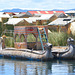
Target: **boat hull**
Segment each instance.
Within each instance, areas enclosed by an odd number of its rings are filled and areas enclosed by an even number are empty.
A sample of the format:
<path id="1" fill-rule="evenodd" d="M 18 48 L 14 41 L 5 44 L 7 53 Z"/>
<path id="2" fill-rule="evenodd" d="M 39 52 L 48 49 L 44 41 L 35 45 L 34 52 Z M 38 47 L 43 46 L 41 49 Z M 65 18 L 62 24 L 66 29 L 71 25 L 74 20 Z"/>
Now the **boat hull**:
<path id="1" fill-rule="evenodd" d="M 9 58 L 15 59 L 19 59 L 32 60 L 40 61 L 43 60 L 48 60 L 53 59 L 53 56 L 49 55 L 46 54 L 49 52 L 45 51 L 34 51 L 26 49 L 27 50 L 14 50 L 8 49 L 10 50 L 1 50 L 0 53 L 0 57 Z"/>

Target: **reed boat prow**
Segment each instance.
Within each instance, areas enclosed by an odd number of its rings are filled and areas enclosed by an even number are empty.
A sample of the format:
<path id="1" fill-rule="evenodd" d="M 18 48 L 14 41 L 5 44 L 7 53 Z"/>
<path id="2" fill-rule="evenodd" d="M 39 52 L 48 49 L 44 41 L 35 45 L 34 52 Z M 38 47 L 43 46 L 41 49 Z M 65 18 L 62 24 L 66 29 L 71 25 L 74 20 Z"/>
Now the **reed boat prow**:
<path id="1" fill-rule="evenodd" d="M 58 58 L 71 59 L 75 59 L 75 45 L 74 44 L 75 40 L 70 37 L 70 38 L 67 39 L 68 47 L 67 49 L 61 50 L 63 49 L 57 50 L 52 52 L 55 57 Z"/>

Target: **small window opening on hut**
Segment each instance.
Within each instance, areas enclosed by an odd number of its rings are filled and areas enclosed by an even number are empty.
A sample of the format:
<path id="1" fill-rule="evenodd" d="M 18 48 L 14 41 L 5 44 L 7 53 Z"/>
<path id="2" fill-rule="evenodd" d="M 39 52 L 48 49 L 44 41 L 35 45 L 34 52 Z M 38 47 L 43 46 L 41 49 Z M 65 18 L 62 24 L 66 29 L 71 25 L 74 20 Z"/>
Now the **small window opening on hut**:
<path id="1" fill-rule="evenodd" d="M 27 48 L 30 49 L 34 49 L 36 44 L 36 38 L 34 34 L 31 33 L 27 35 Z"/>
<path id="2" fill-rule="evenodd" d="M 21 34 L 21 42 L 25 42 L 25 38 L 24 34 Z"/>
<path id="3" fill-rule="evenodd" d="M 18 34 L 16 34 L 15 40 L 16 42 L 20 42 L 20 38 Z"/>
<path id="4" fill-rule="evenodd" d="M 27 42 L 36 42 L 36 39 L 34 34 L 31 33 L 27 35 Z"/>
<path id="5" fill-rule="evenodd" d="M 62 21 L 70 21 L 72 19 L 65 19 Z"/>

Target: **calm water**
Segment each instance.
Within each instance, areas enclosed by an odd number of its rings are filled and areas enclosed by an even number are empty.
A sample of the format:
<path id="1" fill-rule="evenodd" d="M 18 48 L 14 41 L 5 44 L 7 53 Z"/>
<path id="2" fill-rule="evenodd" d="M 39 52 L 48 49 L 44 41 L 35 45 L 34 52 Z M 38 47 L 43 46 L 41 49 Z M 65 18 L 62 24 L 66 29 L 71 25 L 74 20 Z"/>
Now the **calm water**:
<path id="1" fill-rule="evenodd" d="M 73 60 L 63 61 L 55 60 L 47 62 L 43 62 L 29 61 L 18 60 L 4 59 L 0 58 L 0 75 L 75 75 L 75 61 Z"/>

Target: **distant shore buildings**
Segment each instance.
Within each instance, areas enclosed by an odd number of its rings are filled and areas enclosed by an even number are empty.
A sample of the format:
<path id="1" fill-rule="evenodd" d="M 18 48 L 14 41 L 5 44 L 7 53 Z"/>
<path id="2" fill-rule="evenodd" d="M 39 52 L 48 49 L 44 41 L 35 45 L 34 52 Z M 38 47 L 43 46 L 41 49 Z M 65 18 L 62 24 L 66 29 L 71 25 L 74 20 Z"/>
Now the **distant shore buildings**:
<path id="1" fill-rule="evenodd" d="M 67 12 L 61 11 L 29 11 L 25 12 L 0 12 L 0 21 L 1 25 L 4 25 L 2 26 L 6 25 L 8 27 L 6 28 L 12 30 L 14 27 L 14 25 L 22 26 L 20 25 L 24 26 L 22 25 L 26 26 L 27 24 L 27 26 L 32 25 L 48 25 L 49 29 L 52 29 L 58 31 L 62 31 L 66 32 L 71 33 L 70 26 L 71 28 L 71 23 L 74 22 L 75 22 L 75 17 L 74 19 L 75 15 L 75 11 L 65 11 Z M 11 26 L 13 27 L 10 27 Z"/>

